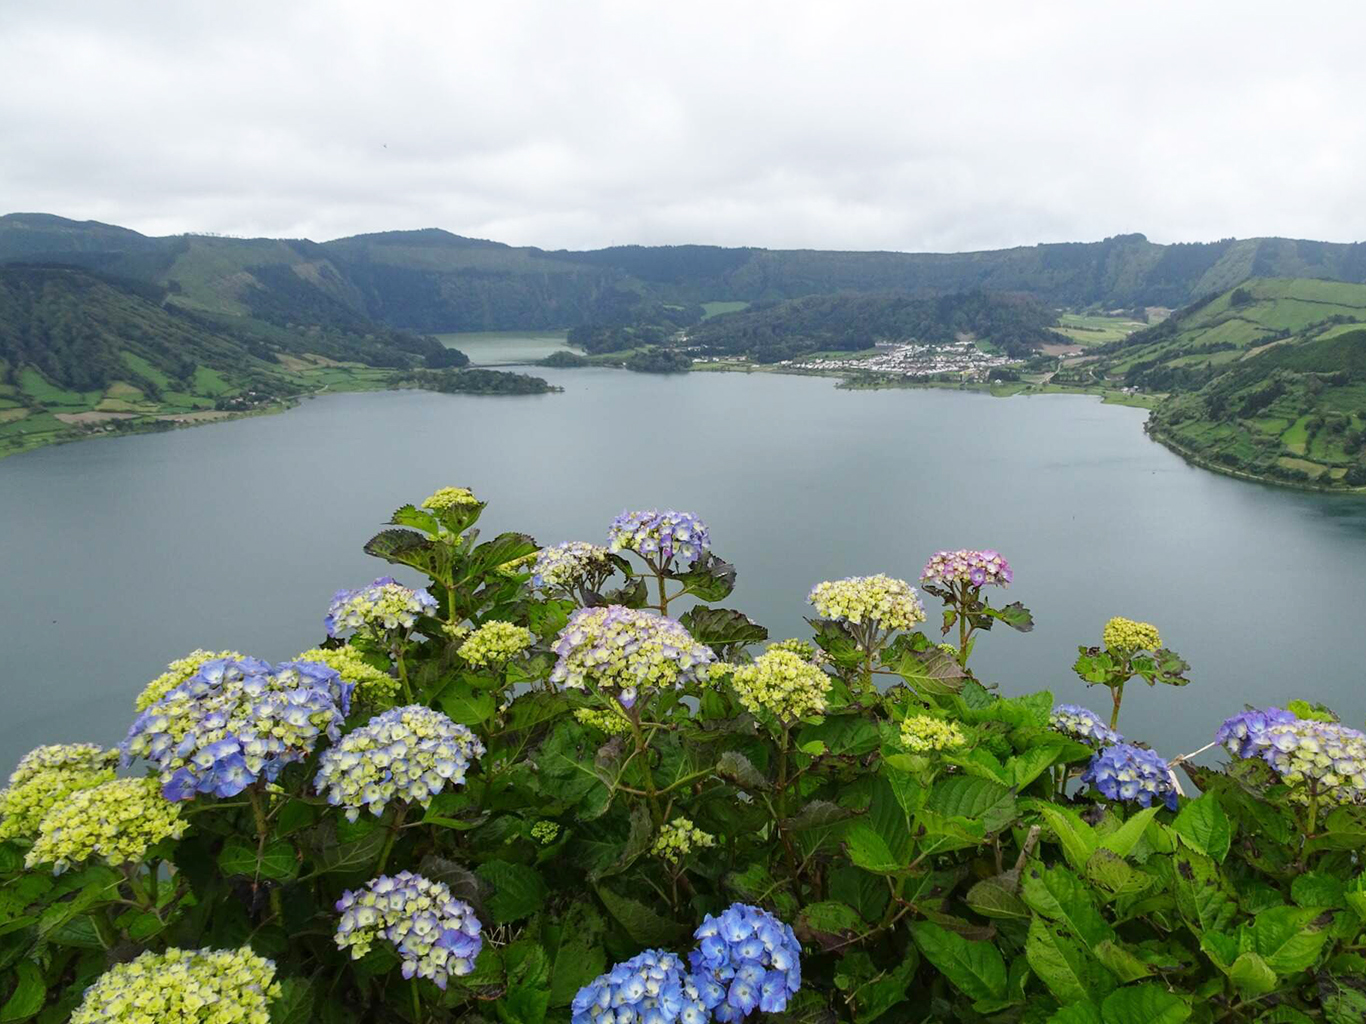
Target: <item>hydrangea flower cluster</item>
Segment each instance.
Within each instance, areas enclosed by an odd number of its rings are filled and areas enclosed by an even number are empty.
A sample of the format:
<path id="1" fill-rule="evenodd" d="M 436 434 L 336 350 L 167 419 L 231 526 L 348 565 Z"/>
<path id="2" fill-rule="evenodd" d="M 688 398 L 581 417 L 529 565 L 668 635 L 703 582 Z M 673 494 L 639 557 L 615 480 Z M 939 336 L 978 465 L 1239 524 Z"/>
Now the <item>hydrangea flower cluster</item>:
<path id="1" fill-rule="evenodd" d="M 35 836 L 43 818 L 52 807 L 74 791 L 95 786 L 113 779 L 119 755 L 117 750 L 108 750 L 93 744 L 56 744 L 37 747 L 22 758 L 9 778 L 7 788 L 0 792 L 0 840 Z"/>
<path id="2" fill-rule="evenodd" d="M 455 509 L 464 509 L 478 507 L 482 504 L 472 491 L 466 488 L 449 486 L 440 489 L 423 501 L 421 507 L 436 512 L 443 512 Z"/>
<path id="3" fill-rule="evenodd" d="M 1177 792 L 1171 769 L 1167 762 L 1153 751 L 1126 743 L 1120 743 L 1106 747 L 1095 755 L 1081 775 L 1081 781 L 1090 785 L 1108 799 L 1122 801 L 1133 801 L 1144 807 L 1150 807 L 1156 801 L 1164 802 L 1169 809 L 1176 810 L 1178 806 Z"/>
<path id="4" fill-rule="evenodd" d="M 810 642 L 796 638 L 791 638 L 769 644 L 768 651 L 781 650 L 789 651 L 805 661 L 817 664 L 825 657 L 824 652 Z"/>
<path id="5" fill-rule="evenodd" d="M 1262 756 L 1268 748 L 1263 741 L 1265 732 L 1273 726 L 1294 723 L 1300 719 L 1292 712 L 1274 707 L 1255 709 L 1238 713 L 1225 720 L 1216 732 L 1215 741 L 1235 756 L 1246 758 Z"/>
<path id="6" fill-rule="evenodd" d="M 54 805 L 42 820 L 34 843 L 26 856 L 26 867 L 51 863 L 55 874 L 59 874 L 72 864 L 97 855 L 113 866 L 141 860 L 149 848 L 165 838 L 180 838 L 188 824 L 180 815 L 181 807 L 162 797 L 157 779 L 144 778 L 110 780 L 95 787 L 76 790 Z"/>
<path id="7" fill-rule="evenodd" d="M 323 623 L 329 636 L 339 636 L 352 631 L 363 631 L 378 634 L 413 627 L 418 617 L 432 613 L 437 607 L 437 601 L 424 589 L 414 589 L 403 586 L 390 577 L 380 577 L 368 586 L 352 590 L 341 590 L 335 594 Z"/>
<path id="8" fill-rule="evenodd" d="M 615 735 L 625 735 L 631 732 L 630 722 L 621 712 L 611 709 L 601 710 L 586 708 L 579 708 L 574 711 L 574 718 L 581 724 L 593 728 L 610 736 Z"/>
<path id="9" fill-rule="evenodd" d="M 1104 646 L 1109 650 L 1124 653 L 1132 653 L 1138 651 L 1156 651 L 1162 646 L 1159 631 L 1154 625 L 1121 617 L 1113 617 L 1105 625 L 1102 636 Z"/>
<path id="10" fill-rule="evenodd" d="M 826 695 L 831 687 L 830 677 L 818 667 L 789 650 L 771 647 L 752 663 L 735 667 L 731 673 L 731 685 L 742 705 L 754 715 L 769 713 L 784 722 L 791 722 L 806 716 L 823 713 L 826 707 Z"/>
<path id="11" fill-rule="evenodd" d="M 444 991 L 449 976 L 463 976 L 472 972 L 483 943 L 480 923 L 469 904 L 454 897 L 446 885 L 405 870 L 393 876 L 381 876 L 369 882 L 364 889 L 345 892 L 335 906 L 341 917 L 334 938 L 339 949 L 349 949 L 352 959 L 360 959 L 367 954 L 378 936 L 390 942 L 401 956 L 401 976 L 428 978 Z"/>
<path id="12" fill-rule="evenodd" d="M 680 816 L 662 826 L 651 848 L 652 854 L 675 865 L 679 863 L 683 857 L 698 849 L 709 848 L 715 846 L 715 836 L 700 829 L 689 818 Z"/>
<path id="13" fill-rule="evenodd" d="M 718 916 L 707 915 L 694 934 L 700 945 L 690 955 L 690 963 L 704 1002 L 717 1021 L 738 1022 L 757 1008 L 765 1012 L 781 1012 L 800 987 L 800 946 L 790 926 L 762 909 L 736 902 Z"/>
<path id="14" fill-rule="evenodd" d="M 571 1024 L 705 1024 L 708 1017 L 699 987 L 689 974 L 682 959 L 675 954 L 659 950 L 646 950 L 627 961 L 614 965 L 610 970 L 579 990 L 571 1005 Z"/>
<path id="15" fill-rule="evenodd" d="M 1269 763 L 1287 784 L 1297 787 L 1291 798 L 1303 802 L 1309 797 L 1299 784 L 1313 782 L 1319 799 L 1328 804 L 1366 803 L 1366 734 L 1338 723 L 1295 718 L 1291 721 L 1272 724 L 1251 738 L 1250 749 Z"/>
<path id="16" fill-rule="evenodd" d="M 699 559 L 710 550 L 709 532 L 707 526 L 693 514 L 671 510 L 662 511 L 652 509 L 641 511 L 626 511 L 614 519 L 609 531 L 609 547 L 612 552 L 627 550 L 663 564 L 672 560 L 677 567 L 685 567 Z"/>
<path id="17" fill-rule="evenodd" d="M 705 668 L 716 660 L 711 649 L 695 641 L 683 626 L 672 619 L 614 605 L 576 611 L 559 635 L 553 649 L 559 658 L 550 675 L 551 681 L 569 689 L 586 689 L 591 680 L 598 690 L 616 698 L 623 707 L 632 708 L 641 690 L 651 691 L 681 686 L 687 681 L 700 679 Z"/>
<path id="18" fill-rule="evenodd" d="M 548 845 L 552 843 L 558 838 L 560 831 L 560 824 L 544 818 L 531 826 L 530 832 L 531 838 L 543 845 Z"/>
<path id="19" fill-rule="evenodd" d="M 484 754 L 485 748 L 473 732 L 439 712 L 420 704 L 389 709 L 349 734 L 323 753 L 315 780 L 316 790 L 327 795 L 330 805 L 343 807 L 349 821 L 356 821 L 363 806 L 378 817 L 390 801 L 419 804 L 425 808 L 446 785 L 462 786 L 470 763 Z"/>
<path id="20" fill-rule="evenodd" d="M 923 570 L 920 578 L 924 582 L 935 582 L 945 585 L 964 583 L 976 587 L 987 585 L 1007 586 L 1013 580 L 1013 573 L 1007 561 L 995 550 L 960 549 L 956 551 L 939 551 L 930 558 Z"/>
<path id="21" fill-rule="evenodd" d="M 148 951 L 129 962 L 116 964 L 87 989 L 83 1000 L 69 1020 L 69 1024 L 269 1024 L 269 1005 L 282 991 L 275 979 L 275 963 L 260 957 L 246 947 L 237 950 L 187 949 L 170 948 L 161 953 Z"/>
<path id="22" fill-rule="evenodd" d="M 224 797 L 236 795 L 259 778 L 272 783 L 286 764 L 304 759 L 323 735 L 335 742 L 350 705 L 351 686 L 333 669 L 313 662 L 289 662 L 274 667 L 256 658 L 210 660 L 191 678 L 139 714 L 122 746 L 125 761 L 142 756 L 156 764 L 161 773 L 164 795 L 170 800 L 187 800 L 200 793 Z"/>
<path id="23" fill-rule="evenodd" d="M 311 662 L 323 665 L 337 672 L 341 679 L 352 687 L 352 698 L 356 703 L 367 706 L 374 706 L 391 703 L 399 693 L 400 681 L 390 673 L 376 668 L 364 659 L 359 651 L 348 645 L 335 648 L 315 648 L 302 652 L 294 658 L 294 662 Z"/>
<path id="24" fill-rule="evenodd" d="M 235 651 L 214 652 L 198 649 L 185 657 L 172 662 L 168 666 L 166 672 L 149 682 L 135 701 L 135 710 L 140 712 L 160 700 L 168 693 L 191 678 L 209 661 L 220 659 L 242 659 L 243 655 Z"/>
<path id="25" fill-rule="evenodd" d="M 477 667 L 490 667 L 503 664 L 525 651 L 532 644 L 534 637 L 529 629 L 505 621 L 491 620 L 476 628 L 458 649 L 457 653 L 468 663 Z"/>
<path id="26" fill-rule="evenodd" d="M 1112 729 L 1097 715 L 1086 707 L 1073 704 L 1063 704 L 1055 706 L 1050 714 L 1049 727 L 1081 742 L 1094 746 L 1104 746 L 1124 742 L 1122 735 Z"/>
<path id="27" fill-rule="evenodd" d="M 614 567 L 609 558 L 609 552 L 607 548 L 580 541 L 572 541 L 544 548 L 538 553 L 532 570 L 531 587 L 541 590 L 570 589 L 579 586 L 590 580 L 610 574 Z"/>
<path id="28" fill-rule="evenodd" d="M 954 749 L 964 746 L 968 740 L 961 729 L 956 723 L 925 714 L 919 714 L 906 717 L 901 724 L 900 736 L 902 745 L 908 750 L 915 753 L 927 753 Z"/>
<path id="29" fill-rule="evenodd" d="M 925 620 L 925 614 L 915 590 L 904 581 L 878 574 L 819 583 L 810 592 L 808 599 L 822 618 L 842 620 L 855 625 L 867 623 L 884 630 L 905 630 Z"/>

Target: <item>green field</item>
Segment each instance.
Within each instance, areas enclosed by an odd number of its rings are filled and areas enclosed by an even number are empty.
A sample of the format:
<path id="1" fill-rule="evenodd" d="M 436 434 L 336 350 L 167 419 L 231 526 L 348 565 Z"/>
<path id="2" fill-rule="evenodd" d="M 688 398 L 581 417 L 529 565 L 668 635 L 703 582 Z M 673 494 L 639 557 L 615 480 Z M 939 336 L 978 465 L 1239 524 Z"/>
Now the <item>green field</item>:
<path id="1" fill-rule="evenodd" d="M 710 301 L 701 304 L 704 311 L 703 319 L 709 319 L 719 315 L 741 311 L 748 307 L 751 303 L 743 301 Z"/>
<path id="2" fill-rule="evenodd" d="M 1120 340 L 1149 325 L 1140 321 L 1125 317 L 1115 317 L 1101 314 L 1064 313 L 1059 316 L 1059 326 L 1054 329 L 1082 346 L 1098 345 Z"/>

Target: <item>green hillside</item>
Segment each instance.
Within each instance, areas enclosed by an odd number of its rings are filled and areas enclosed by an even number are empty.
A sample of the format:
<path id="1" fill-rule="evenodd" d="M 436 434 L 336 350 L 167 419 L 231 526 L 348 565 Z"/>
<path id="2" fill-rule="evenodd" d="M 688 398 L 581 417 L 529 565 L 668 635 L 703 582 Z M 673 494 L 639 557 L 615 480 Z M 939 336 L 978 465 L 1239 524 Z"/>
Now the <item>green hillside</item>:
<path id="1" fill-rule="evenodd" d="M 1127 309 L 1145 306 L 1180 307 L 1206 294 L 1226 292 L 1249 278 L 1307 278 L 1366 282 L 1366 245 L 1269 238 L 1162 246 L 1134 233 L 1094 242 L 1050 244 L 972 253 L 851 252 L 698 246 L 623 246 L 591 251 L 550 251 L 462 237 L 436 229 L 384 232 L 324 242 L 182 236 L 151 238 L 126 229 L 38 214 L 0 215 L 0 263 L 15 260 L 73 263 L 166 286 L 174 301 L 202 312 L 288 321 L 290 317 L 342 319 L 348 316 L 422 332 L 557 328 L 638 321 L 637 306 L 768 302 L 842 292 L 902 292 L 920 298 L 978 290 L 1026 293 L 1053 307 Z"/>
<path id="2" fill-rule="evenodd" d="M 1133 387 L 1146 392 L 1169 392 L 1153 412 L 1148 429 L 1154 437 L 1213 468 L 1279 481 L 1333 487 L 1366 486 L 1366 285 L 1303 279 L 1255 279 L 1181 310 L 1162 323 L 1105 346 L 1055 373 L 1052 382 Z"/>
<path id="3" fill-rule="evenodd" d="M 924 343 L 947 343 L 968 335 L 1017 357 L 1028 357 L 1039 345 L 1068 340 L 1051 330 L 1059 322 L 1056 312 L 1027 297 L 975 291 L 932 298 L 913 298 L 904 294 L 851 294 L 819 295 L 777 303 L 758 304 L 743 310 L 708 319 L 688 330 L 687 343 L 711 355 L 744 355 L 761 362 L 775 362 L 818 351 L 859 351 L 882 341 L 914 341 Z"/>

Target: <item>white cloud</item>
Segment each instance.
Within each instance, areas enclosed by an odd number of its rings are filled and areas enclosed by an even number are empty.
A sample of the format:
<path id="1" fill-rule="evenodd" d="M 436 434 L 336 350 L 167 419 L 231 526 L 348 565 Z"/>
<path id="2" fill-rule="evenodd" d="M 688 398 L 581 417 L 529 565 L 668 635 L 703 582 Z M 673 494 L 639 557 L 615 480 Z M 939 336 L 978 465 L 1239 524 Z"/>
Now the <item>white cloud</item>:
<path id="1" fill-rule="evenodd" d="M 161 2 L 7 0 L 0 8 L 0 206 L 118 222 L 152 234 L 191 230 L 326 238 L 363 231 L 426 226 L 548 248 L 683 242 L 856 249 L 950 250 L 1086 239 L 1132 230 L 1166 241 L 1272 234 L 1342 240 L 1366 239 L 1366 120 L 1358 115 L 1366 74 L 1358 53 L 1366 12 L 1359 4 L 1145 3 L 710 2 L 663 6 L 589 0 L 573 3 Z"/>

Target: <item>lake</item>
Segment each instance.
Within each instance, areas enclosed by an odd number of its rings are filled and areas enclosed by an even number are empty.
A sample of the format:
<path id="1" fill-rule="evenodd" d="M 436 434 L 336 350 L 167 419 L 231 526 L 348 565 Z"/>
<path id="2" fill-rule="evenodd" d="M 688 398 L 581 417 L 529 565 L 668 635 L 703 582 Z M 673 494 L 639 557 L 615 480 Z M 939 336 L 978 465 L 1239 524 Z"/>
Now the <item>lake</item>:
<path id="1" fill-rule="evenodd" d="M 459 349 L 470 358 L 472 366 L 521 366 L 534 363 L 560 350 L 579 351 L 570 347 L 566 340 L 567 331 L 560 330 L 536 332 L 514 331 L 484 332 L 463 332 L 440 334 L 435 336 L 445 347 Z"/>
<path id="2" fill-rule="evenodd" d="M 1047 686 L 1061 698 L 1105 709 L 1106 693 L 1085 690 L 1069 669 L 1079 643 L 1095 643 L 1111 614 L 1152 621 L 1192 665 L 1192 685 L 1179 691 L 1132 684 L 1120 728 L 1171 756 L 1202 746 L 1223 717 L 1243 706 L 1306 697 L 1335 705 L 1353 725 L 1362 723 L 1366 631 L 1361 628 L 1366 560 L 1366 501 L 1273 489 L 1194 469 L 1141 433 L 1145 412 L 1074 395 L 1003 399 L 946 390 L 838 391 L 827 378 L 705 373 L 664 377 L 590 368 L 536 371 L 565 389 L 562 394 L 521 397 L 451 396 L 413 391 L 323 396 L 287 413 L 194 429 L 52 447 L 0 461 L 0 694 L 0 763 L 9 764 L 38 742 L 120 740 L 130 720 L 132 697 L 169 661 L 197 647 L 234 648 L 277 661 L 315 644 L 331 593 L 389 571 L 360 548 L 398 506 L 449 484 L 470 485 L 489 502 L 486 530 L 525 529 L 543 542 L 603 538 L 611 518 L 626 507 L 670 506 L 695 511 L 710 524 L 715 550 L 739 566 L 739 588 L 728 602 L 770 626 L 774 638 L 802 634 L 808 588 L 824 579 L 879 571 L 914 580 L 929 553 L 941 547 L 995 547 L 1013 563 L 1016 582 L 1004 596 L 1029 605 L 1039 625 L 1031 635 L 999 631 L 981 639 L 973 666 L 1009 694 Z"/>

